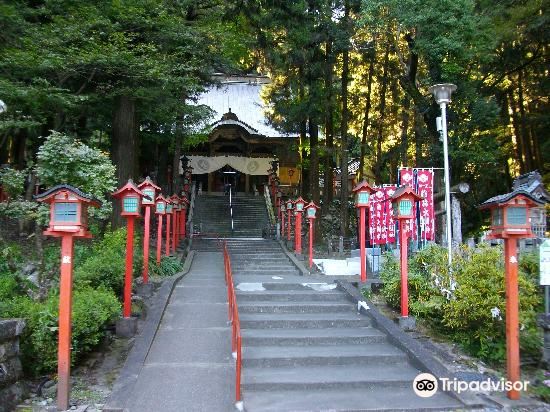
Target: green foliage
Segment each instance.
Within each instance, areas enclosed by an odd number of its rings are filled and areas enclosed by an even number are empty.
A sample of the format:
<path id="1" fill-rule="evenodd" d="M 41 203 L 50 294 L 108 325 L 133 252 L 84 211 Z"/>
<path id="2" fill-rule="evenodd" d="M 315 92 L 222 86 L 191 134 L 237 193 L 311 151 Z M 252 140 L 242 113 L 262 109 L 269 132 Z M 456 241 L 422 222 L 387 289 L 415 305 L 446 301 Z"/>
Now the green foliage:
<path id="1" fill-rule="evenodd" d="M 4 244 L 4 242 L 0 241 L 0 313 L 6 305 L 6 302 L 13 297 L 24 293 L 24 282 L 17 276 L 19 268 L 23 260 L 21 249 L 16 244 Z"/>
<path id="2" fill-rule="evenodd" d="M 174 257 L 170 256 L 162 256 L 160 264 L 157 264 L 156 259 L 151 257 L 149 264 L 149 268 L 150 276 L 165 277 L 174 275 L 179 272 L 183 269 L 183 265 L 181 264 L 180 260 Z"/>
<path id="3" fill-rule="evenodd" d="M 111 204 L 107 195 L 116 189 L 115 168 L 107 154 L 95 149 L 91 148 L 68 135 L 53 131 L 45 140 L 44 144 L 39 148 L 37 156 L 38 160 L 37 173 L 42 183 L 47 186 L 53 186 L 64 183 L 74 186 L 86 193 L 92 195 L 102 202 L 102 207 L 98 210 L 90 209 L 90 215 L 105 219 L 109 217 L 111 210 Z"/>
<path id="4" fill-rule="evenodd" d="M 34 301 L 27 297 L 14 298 L 4 310 L 0 317 L 20 317 L 26 319 L 27 325 L 21 339 L 21 349 L 23 364 L 27 372 L 36 375 L 53 372 L 57 365 L 57 345 L 59 296 L 52 292 L 44 302 Z M 105 326 L 112 322 L 120 312 L 120 305 L 112 292 L 105 289 L 82 288 L 75 290 L 73 295 L 72 318 L 71 360 L 73 364 L 79 357 L 93 349 L 100 341 L 104 334 Z"/>
<path id="5" fill-rule="evenodd" d="M 23 193 L 26 174 L 24 171 L 22 171 L 10 168 L 0 168 L 0 185 L 10 198 L 10 199 L 14 199 L 19 196 Z"/>
<path id="6" fill-rule="evenodd" d="M 87 285 L 93 287 L 104 287 L 110 289 L 120 296 L 123 288 L 124 280 L 126 248 L 126 229 L 122 228 L 111 232 L 106 232 L 103 238 L 94 242 L 90 255 L 85 259 L 81 265 L 75 267 L 74 276 L 75 284 L 80 285 Z M 134 253 L 133 266 L 134 274 L 140 274 L 140 269 L 142 266 L 142 258 L 140 237 L 136 235 L 134 238 Z"/>
<path id="7" fill-rule="evenodd" d="M 501 362 L 505 357 L 505 324 L 504 320 L 506 315 L 504 269 L 501 249 L 482 246 L 475 249 L 463 249 L 453 257 L 452 278 L 446 266 L 446 249 L 436 246 L 431 246 L 410 257 L 409 263 L 409 307 L 411 314 L 426 321 L 457 342 L 461 343 L 470 353 L 492 362 Z M 542 302 L 533 277 L 525 274 L 523 267 L 533 268 L 527 264 L 533 260 L 530 256 L 526 256 L 519 275 L 520 309 L 520 321 L 521 325 L 520 342 L 523 355 L 537 359 L 540 355 L 541 342 L 539 332 L 536 326 L 536 315 Z M 392 255 L 386 255 L 381 277 L 384 282 L 383 295 L 391 306 L 398 308 L 400 304 L 400 273 L 398 261 Z"/>

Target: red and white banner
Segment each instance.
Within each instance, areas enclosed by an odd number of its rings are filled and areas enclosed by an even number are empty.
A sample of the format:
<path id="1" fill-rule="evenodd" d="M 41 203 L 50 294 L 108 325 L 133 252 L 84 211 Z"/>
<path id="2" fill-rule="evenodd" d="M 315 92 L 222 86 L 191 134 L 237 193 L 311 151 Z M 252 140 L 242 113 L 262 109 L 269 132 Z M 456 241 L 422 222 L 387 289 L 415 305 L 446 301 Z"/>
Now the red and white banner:
<path id="1" fill-rule="evenodd" d="M 389 243 L 393 243 L 395 240 L 395 227 L 392 210 L 391 197 L 395 191 L 396 185 L 385 185 L 381 187 L 374 187 L 377 191 L 370 197 L 369 206 L 369 225 L 370 243 L 373 245 L 377 245 Z"/>
<path id="2" fill-rule="evenodd" d="M 419 202 L 420 218 L 419 222 L 420 232 L 420 239 L 431 241 L 435 240 L 435 222 L 433 194 L 433 190 L 434 174 L 433 169 L 416 169 L 417 174 L 416 179 L 417 186 L 416 190 L 419 195 L 425 199 Z"/>

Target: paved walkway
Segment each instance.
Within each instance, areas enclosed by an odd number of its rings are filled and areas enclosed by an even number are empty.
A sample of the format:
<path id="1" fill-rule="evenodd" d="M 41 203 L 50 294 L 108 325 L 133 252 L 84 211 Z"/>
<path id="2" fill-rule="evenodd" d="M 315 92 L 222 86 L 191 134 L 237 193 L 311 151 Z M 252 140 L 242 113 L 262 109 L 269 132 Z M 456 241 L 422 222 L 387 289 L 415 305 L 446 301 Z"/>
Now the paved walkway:
<path id="1" fill-rule="evenodd" d="M 152 345 L 133 391 L 126 404 L 129 412 L 174 411 L 180 412 L 205 411 L 234 411 L 234 383 L 235 365 L 231 353 L 231 329 L 227 322 L 227 294 L 224 280 L 223 255 L 219 252 L 196 252 L 190 271 L 177 285 L 171 297 Z"/>

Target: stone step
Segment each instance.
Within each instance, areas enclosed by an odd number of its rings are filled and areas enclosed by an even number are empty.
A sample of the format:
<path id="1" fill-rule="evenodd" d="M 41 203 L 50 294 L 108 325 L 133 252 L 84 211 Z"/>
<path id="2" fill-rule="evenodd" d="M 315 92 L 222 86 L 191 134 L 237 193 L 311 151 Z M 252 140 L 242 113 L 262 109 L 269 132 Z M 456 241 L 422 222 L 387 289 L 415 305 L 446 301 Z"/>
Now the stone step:
<path id="1" fill-rule="evenodd" d="M 237 291 L 237 298 L 238 302 L 268 301 L 281 302 L 349 302 L 346 295 L 340 292 L 332 291 L 322 292 L 318 292 L 311 290 L 290 291 L 288 290 L 271 290 L 273 291 L 249 292 Z"/>
<path id="2" fill-rule="evenodd" d="M 348 365 L 322 366 L 298 366 L 291 368 L 248 368 L 247 373 L 243 376 L 242 389 L 255 391 L 298 390 L 306 390 L 362 388 L 376 388 L 380 390 L 387 390 L 389 386 L 393 388 L 410 388 L 414 379 L 420 372 L 410 365 L 391 364 L 374 364 Z"/>
<path id="3" fill-rule="evenodd" d="M 391 345 L 382 343 L 375 343 L 367 345 L 346 345 L 292 346 L 288 347 L 274 346 L 244 346 L 243 351 L 243 367 L 285 367 L 308 366 L 360 365 L 385 365 L 407 363 L 408 359 L 405 353 Z"/>
<path id="4" fill-rule="evenodd" d="M 239 313 L 293 313 L 297 314 L 304 313 L 341 313 L 356 312 L 357 308 L 356 305 L 349 303 L 330 303 L 316 302 L 312 303 L 298 302 L 274 302 L 258 301 L 256 302 L 243 303 L 239 304 Z"/>
<path id="5" fill-rule="evenodd" d="M 330 328 L 371 327 L 371 321 L 365 317 L 351 312 L 349 313 L 337 313 L 293 314 L 275 314 L 265 313 L 243 314 L 240 316 L 241 328 L 246 329 L 274 329 L 278 328 L 291 329 L 296 329 L 300 328 L 309 329 Z"/>
<path id="6" fill-rule="evenodd" d="M 303 282 L 304 279 L 300 276 L 296 276 L 294 278 L 300 280 L 297 282 L 287 282 L 286 277 L 280 282 L 262 278 L 260 284 L 262 287 L 261 291 L 317 291 L 324 292 L 336 289 L 336 284 L 332 283 L 321 282 L 317 283 L 313 282 Z M 239 274 L 233 274 L 237 277 L 235 280 L 236 292 L 243 291 L 248 291 L 242 288 L 239 288 L 239 284 L 250 284 L 250 282 L 246 280 L 242 280 Z M 257 292 L 257 289 L 252 290 Z"/>
<path id="7" fill-rule="evenodd" d="M 250 391 L 245 391 L 244 395 L 246 412 L 304 412 L 319 411 L 342 412 L 423 411 L 452 411 L 461 410 L 465 407 L 456 400 L 445 393 L 439 392 L 429 398 L 420 398 L 413 391 L 412 387 L 406 388 L 388 386 L 386 389 L 374 388 L 346 388 L 314 390 Z"/>
<path id="8" fill-rule="evenodd" d="M 262 268 L 246 267 L 242 267 L 238 270 L 239 274 L 252 274 L 265 275 L 263 274 L 270 275 L 298 275 L 299 271 L 292 266 L 288 265 L 283 268 L 279 268 L 279 269 L 268 266 Z M 232 268 L 235 270 L 236 269 L 232 264 Z"/>
<path id="9" fill-rule="evenodd" d="M 272 346 L 276 345 L 285 346 L 334 345 L 351 345 L 381 343 L 386 342 L 386 335 L 377 329 L 370 327 L 359 327 L 357 328 L 339 328 L 317 329 L 247 329 L 242 331 L 242 338 L 246 346 L 261 346 L 259 345 Z"/>

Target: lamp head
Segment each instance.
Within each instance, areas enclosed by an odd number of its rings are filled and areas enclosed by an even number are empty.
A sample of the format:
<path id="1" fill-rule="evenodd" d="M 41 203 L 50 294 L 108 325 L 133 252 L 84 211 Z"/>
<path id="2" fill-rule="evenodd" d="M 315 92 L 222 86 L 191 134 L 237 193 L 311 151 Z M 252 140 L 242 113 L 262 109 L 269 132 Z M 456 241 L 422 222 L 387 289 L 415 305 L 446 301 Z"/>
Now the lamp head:
<path id="1" fill-rule="evenodd" d="M 438 104 L 445 103 L 447 104 L 451 102 L 451 97 L 452 93 L 457 89 L 456 85 L 448 83 L 444 83 L 442 84 L 437 84 L 430 87 L 429 91 L 433 94 L 434 98 Z"/>

